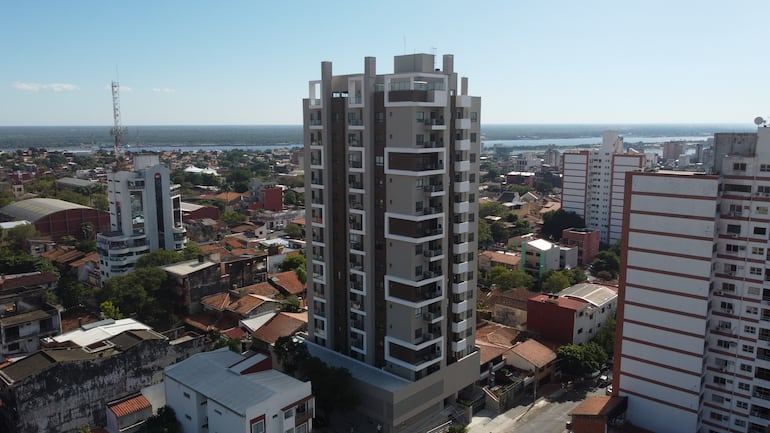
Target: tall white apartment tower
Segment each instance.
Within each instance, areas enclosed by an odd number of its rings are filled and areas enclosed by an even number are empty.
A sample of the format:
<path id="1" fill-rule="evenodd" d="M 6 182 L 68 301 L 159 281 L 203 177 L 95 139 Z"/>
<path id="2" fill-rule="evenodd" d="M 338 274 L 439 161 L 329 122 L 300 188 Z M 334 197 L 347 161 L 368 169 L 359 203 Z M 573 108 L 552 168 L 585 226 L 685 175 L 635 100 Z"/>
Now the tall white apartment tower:
<path id="1" fill-rule="evenodd" d="M 184 248 L 187 240 L 181 217 L 180 196 L 171 191 L 169 170 L 160 164 L 158 154 L 136 154 L 133 159 L 133 171 L 117 171 L 109 173 L 107 193 L 109 202 L 111 232 L 97 234 L 97 248 L 100 258 L 100 274 L 103 281 L 115 276 L 124 275 L 132 271 L 138 256 L 157 249 L 180 250 Z"/>
<path id="2" fill-rule="evenodd" d="M 662 173 L 631 173 L 627 176 L 618 314 L 615 355 L 614 393 L 628 397 L 627 419 L 636 425 L 659 432 L 767 432 L 770 424 L 770 219 L 770 129 L 764 127 L 753 133 L 715 135 L 715 173 L 710 175 Z"/>
<path id="3" fill-rule="evenodd" d="M 478 172 L 480 145 L 480 98 L 467 96 L 467 78 L 459 79 L 453 68 L 453 56 L 445 55 L 440 66 L 432 54 L 395 56 L 393 74 L 376 74 L 375 58 L 366 57 L 363 74 L 333 75 L 331 62 L 322 62 L 320 80 L 309 82 L 309 98 L 304 100 L 304 122 L 309 314 L 309 341 L 338 355 L 341 362 L 349 362 L 378 371 L 362 379 L 371 390 L 360 410 L 386 427 L 383 431 L 409 431 L 411 422 L 443 407 L 443 402 L 479 377 L 479 361 L 475 340 L 476 237 L 478 212 Z"/>
<path id="4" fill-rule="evenodd" d="M 601 232 L 601 241 L 613 244 L 620 239 L 622 227 L 622 213 L 624 201 L 624 191 L 625 173 L 631 171 L 641 171 L 644 167 L 644 155 L 635 153 L 624 153 L 623 138 L 619 136 L 617 131 L 604 131 L 601 147 L 597 149 L 563 153 L 562 210 L 575 212 L 584 219 L 587 227 Z"/>

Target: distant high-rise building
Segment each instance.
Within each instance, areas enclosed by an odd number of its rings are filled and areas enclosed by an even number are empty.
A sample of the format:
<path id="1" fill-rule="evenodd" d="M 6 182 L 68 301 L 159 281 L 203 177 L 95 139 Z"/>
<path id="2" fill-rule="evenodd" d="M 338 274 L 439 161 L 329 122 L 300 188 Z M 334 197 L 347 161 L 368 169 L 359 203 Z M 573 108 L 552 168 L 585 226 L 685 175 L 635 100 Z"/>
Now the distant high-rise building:
<path id="1" fill-rule="evenodd" d="M 670 163 L 680 158 L 680 156 L 684 153 L 685 143 L 681 141 L 672 141 L 663 143 L 662 155 L 662 159 Z"/>
<path id="2" fill-rule="evenodd" d="M 186 231 L 183 227 L 180 195 L 172 193 L 169 171 L 166 167 L 160 164 L 158 154 L 136 154 L 133 161 L 134 171 L 118 171 L 109 173 L 107 191 L 110 213 L 110 232 L 97 234 L 97 248 L 100 258 L 100 272 L 102 281 L 133 271 L 135 263 L 140 255 L 157 249 L 182 250 L 186 243 Z"/>
<path id="3" fill-rule="evenodd" d="M 717 134 L 718 154 L 714 174 L 672 173 L 630 173 L 627 178 L 620 288 L 616 335 L 614 393 L 628 397 L 627 419 L 635 425 L 658 432 L 766 432 L 770 421 L 770 244 L 768 237 L 770 225 L 770 128 L 759 128 L 755 134 Z"/>
<path id="4" fill-rule="evenodd" d="M 613 244 L 620 238 L 624 195 L 625 172 L 640 171 L 644 169 L 644 155 L 636 153 L 624 153 L 623 138 L 615 131 L 604 131 L 602 145 L 598 149 L 563 153 L 562 210 L 575 212 L 585 219 L 586 227 L 601 231 L 601 241 Z"/>
<path id="5" fill-rule="evenodd" d="M 478 174 L 480 143 L 480 98 L 467 95 L 467 78 L 459 79 L 453 68 L 453 56 L 445 55 L 439 69 L 432 54 L 396 55 L 393 74 L 376 74 L 374 57 L 365 58 L 363 74 L 333 75 L 331 62 L 322 62 L 321 80 L 309 82 L 310 96 L 304 100 L 304 125 L 309 314 L 308 332 L 312 350 L 333 355 L 335 363 L 347 363 L 358 379 L 367 383 L 368 392 L 359 411 L 384 426 L 384 431 L 416 431 L 413 423 L 442 408 L 445 400 L 479 378 L 479 358 L 474 342 L 478 197 Z"/>

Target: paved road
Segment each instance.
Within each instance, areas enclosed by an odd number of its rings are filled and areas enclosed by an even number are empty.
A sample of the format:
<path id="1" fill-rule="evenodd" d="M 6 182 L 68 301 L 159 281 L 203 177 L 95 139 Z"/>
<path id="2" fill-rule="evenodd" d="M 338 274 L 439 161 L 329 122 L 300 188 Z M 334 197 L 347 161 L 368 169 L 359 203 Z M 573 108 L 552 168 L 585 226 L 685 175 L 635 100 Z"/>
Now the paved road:
<path id="1" fill-rule="evenodd" d="M 589 395 L 604 395 L 604 388 L 572 391 L 559 396 L 552 394 L 553 398 L 540 397 L 533 407 L 530 399 L 502 414 L 496 415 L 490 409 L 485 409 L 475 416 L 468 427 L 468 433 L 509 433 L 514 431 L 518 433 L 562 433 L 566 431 L 565 426 L 570 417 L 566 415 Z"/>

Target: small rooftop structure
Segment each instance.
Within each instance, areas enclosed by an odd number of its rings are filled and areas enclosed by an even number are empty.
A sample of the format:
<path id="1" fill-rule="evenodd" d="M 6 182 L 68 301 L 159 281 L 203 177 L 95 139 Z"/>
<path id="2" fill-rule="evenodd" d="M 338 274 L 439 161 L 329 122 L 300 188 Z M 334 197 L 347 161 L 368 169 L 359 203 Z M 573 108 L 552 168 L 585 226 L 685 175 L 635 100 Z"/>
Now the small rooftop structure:
<path id="1" fill-rule="evenodd" d="M 116 320 L 108 319 L 83 325 L 78 329 L 50 338 L 44 339 L 44 343 L 66 343 L 68 342 L 81 347 L 87 347 L 95 343 L 109 339 L 118 335 L 126 331 L 135 330 L 152 330 L 149 326 L 130 318 Z"/>
<path id="2" fill-rule="evenodd" d="M 165 271 L 178 277 L 184 277 L 194 273 L 208 268 L 214 266 L 218 266 L 218 264 L 210 261 L 193 259 L 191 260 L 180 262 L 169 265 L 158 267 Z"/>

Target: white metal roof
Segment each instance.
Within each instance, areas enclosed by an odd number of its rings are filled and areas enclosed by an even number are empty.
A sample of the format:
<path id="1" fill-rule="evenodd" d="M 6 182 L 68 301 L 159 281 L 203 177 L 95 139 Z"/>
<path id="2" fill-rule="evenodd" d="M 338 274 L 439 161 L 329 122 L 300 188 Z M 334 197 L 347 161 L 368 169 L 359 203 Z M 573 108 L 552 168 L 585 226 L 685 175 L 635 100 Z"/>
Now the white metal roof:
<path id="1" fill-rule="evenodd" d="M 581 283 L 569 287 L 561 291 L 558 295 L 582 300 L 596 306 L 600 306 L 616 298 L 617 298 L 617 292 L 610 288 L 596 284 L 590 283 Z"/>
<path id="2" fill-rule="evenodd" d="M 226 348 L 222 348 L 214 351 L 198 353 L 185 360 L 165 368 L 165 376 L 186 386 L 214 401 L 245 417 L 246 410 L 288 389 L 306 385 L 302 382 L 274 369 L 241 375 L 235 365 L 247 358 Z"/>
<path id="3" fill-rule="evenodd" d="M 111 338 L 126 331 L 133 330 L 152 330 L 149 326 L 130 318 L 116 320 L 109 319 L 85 325 L 80 328 L 52 338 L 54 342 L 72 342 L 82 347 Z"/>
<path id="4" fill-rule="evenodd" d="M 17 219 L 30 221 L 34 223 L 40 219 L 61 211 L 76 209 L 92 209 L 78 204 L 51 198 L 32 198 L 12 203 L 0 209 L 0 213 Z"/>
<path id="5" fill-rule="evenodd" d="M 533 247 L 542 251 L 546 251 L 552 249 L 554 244 L 544 239 L 535 239 L 537 240 L 529 241 L 527 244 Z"/>

